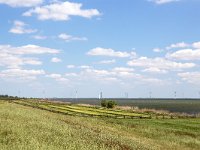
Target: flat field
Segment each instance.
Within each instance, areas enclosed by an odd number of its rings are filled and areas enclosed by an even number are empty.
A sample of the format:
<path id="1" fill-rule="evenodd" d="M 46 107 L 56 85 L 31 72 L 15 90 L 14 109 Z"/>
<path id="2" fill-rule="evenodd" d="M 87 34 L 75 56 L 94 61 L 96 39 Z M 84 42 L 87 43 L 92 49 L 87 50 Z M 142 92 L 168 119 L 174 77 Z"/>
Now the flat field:
<path id="1" fill-rule="evenodd" d="M 81 149 L 90 150 L 99 149 L 106 150 L 121 149 L 125 150 L 138 149 L 150 149 L 154 150 L 159 149 L 176 149 L 185 150 L 183 149 L 199 150 L 200 146 L 200 118 L 174 119 L 145 119 L 147 118 L 139 119 L 104 117 L 89 116 L 74 115 L 58 113 L 22 105 L 22 104 L 11 103 L 6 101 L 0 101 L 0 147 L 2 150 L 13 149 L 17 150 L 26 149 L 41 150 L 45 149 L 52 150 L 76 149 L 81 150 Z M 78 109 L 77 106 L 71 106 L 71 109 Z M 87 113 L 91 113 L 89 108 Z"/>
<path id="2" fill-rule="evenodd" d="M 116 99 L 109 99 L 109 98 L 105 100 L 115 100 L 119 106 L 129 106 L 142 108 L 153 109 L 162 110 L 166 110 L 172 112 L 187 113 L 192 114 L 196 114 L 200 113 L 200 99 L 158 99 L 150 98 L 152 99 L 146 98 L 147 99 L 143 98 L 127 99 L 120 98 Z M 87 99 L 82 98 L 76 99 L 62 98 L 64 99 L 54 99 L 56 100 L 63 101 L 67 101 L 73 103 L 82 103 L 86 104 L 99 105 L 100 103 L 100 101 L 101 100 L 92 98 L 90 99 L 85 98 Z"/>

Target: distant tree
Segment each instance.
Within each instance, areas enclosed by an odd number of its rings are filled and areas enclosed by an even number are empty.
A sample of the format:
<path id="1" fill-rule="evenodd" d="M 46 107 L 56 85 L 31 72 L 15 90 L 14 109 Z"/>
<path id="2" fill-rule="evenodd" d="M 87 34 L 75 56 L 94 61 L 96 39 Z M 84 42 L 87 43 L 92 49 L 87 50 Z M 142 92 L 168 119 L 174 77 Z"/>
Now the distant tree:
<path id="1" fill-rule="evenodd" d="M 107 104 L 107 108 L 113 108 L 117 105 L 115 101 L 108 101 Z"/>
<path id="2" fill-rule="evenodd" d="M 107 101 L 106 100 L 102 100 L 101 103 L 102 108 L 103 107 L 107 107 Z"/>
<path id="3" fill-rule="evenodd" d="M 110 101 L 102 100 L 101 103 L 102 108 L 103 107 L 109 108 L 113 108 L 118 104 L 114 101 Z"/>

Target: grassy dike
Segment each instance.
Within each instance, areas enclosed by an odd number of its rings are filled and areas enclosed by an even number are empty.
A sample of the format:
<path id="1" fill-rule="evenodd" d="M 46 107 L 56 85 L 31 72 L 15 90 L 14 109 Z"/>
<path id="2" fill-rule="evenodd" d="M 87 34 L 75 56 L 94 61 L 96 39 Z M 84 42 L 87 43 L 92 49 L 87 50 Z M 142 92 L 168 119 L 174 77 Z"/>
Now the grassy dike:
<path id="1" fill-rule="evenodd" d="M 3 101 L 0 101 L 0 150 L 42 150 L 46 149 L 50 150 L 75 149 L 80 150 L 84 149 L 88 150 L 101 149 L 118 149 L 122 150 L 141 149 L 156 149 L 160 150 L 171 149 L 176 149 L 185 150 L 183 149 L 199 150 L 200 146 L 200 119 L 125 119 L 103 118 L 84 117 L 64 115 L 29 107 Z"/>

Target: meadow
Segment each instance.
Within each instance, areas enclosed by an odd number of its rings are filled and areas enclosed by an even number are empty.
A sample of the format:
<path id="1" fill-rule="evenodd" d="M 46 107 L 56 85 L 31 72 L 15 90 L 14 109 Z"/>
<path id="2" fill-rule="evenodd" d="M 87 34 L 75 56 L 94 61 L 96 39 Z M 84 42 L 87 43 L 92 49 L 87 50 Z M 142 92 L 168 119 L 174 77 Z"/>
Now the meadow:
<path id="1" fill-rule="evenodd" d="M 25 100 L 19 100 L 15 101 L 0 101 L 0 146 L 2 150 L 12 149 L 19 150 L 26 149 L 41 150 L 46 149 L 50 150 L 79 149 L 92 150 L 96 149 L 109 150 L 122 150 L 143 149 L 141 150 L 150 149 L 154 150 L 163 149 L 199 150 L 200 146 L 200 118 L 181 118 L 177 117 L 172 119 L 166 113 L 163 120 L 162 114 L 143 113 L 137 112 L 132 112 L 124 110 L 113 110 L 96 107 L 70 104 L 64 103 L 53 103 L 45 101 Z M 150 114 L 153 116 L 149 118 Z"/>

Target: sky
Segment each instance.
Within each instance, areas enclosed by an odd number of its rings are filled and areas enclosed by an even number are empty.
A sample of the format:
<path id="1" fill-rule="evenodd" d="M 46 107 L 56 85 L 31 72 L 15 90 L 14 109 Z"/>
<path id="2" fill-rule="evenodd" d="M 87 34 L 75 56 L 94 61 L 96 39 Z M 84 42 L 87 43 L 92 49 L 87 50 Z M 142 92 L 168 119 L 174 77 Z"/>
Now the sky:
<path id="1" fill-rule="evenodd" d="M 87 0 L 30 0 L 0 0 L 0 94 L 7 94 L 15 96 L 32 97 L 68 97 L 72 98 L 76 97 L 76 92 L 78 97 L 98 97 L 101 91 L 104 97 L 111 97 L 122 98 L 127 97 L 127 92 L 129 98 L 144 98 L 148 97 L 159 98 L 200 98 L 200 28 L 200 0 Z"/>

